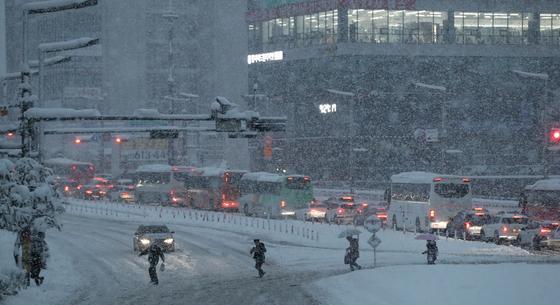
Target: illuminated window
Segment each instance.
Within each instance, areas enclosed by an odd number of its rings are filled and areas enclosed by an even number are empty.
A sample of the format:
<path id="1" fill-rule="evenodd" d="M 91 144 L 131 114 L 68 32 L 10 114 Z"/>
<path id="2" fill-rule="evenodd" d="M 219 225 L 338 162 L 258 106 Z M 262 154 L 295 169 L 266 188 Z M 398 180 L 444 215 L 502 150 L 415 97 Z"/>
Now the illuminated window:
<path id="1" fill-rule="evenodd" d="M 401 43 L 402 41 L 404 11 L 389 11 L 389 42 L 392 43 Z"/>
<path id="2" fill-rule="evenodd" d="M 540 30 L 541 44 L 550 45 L 559 45 L 560 27 L 560 14 L 540 14 Z"/>

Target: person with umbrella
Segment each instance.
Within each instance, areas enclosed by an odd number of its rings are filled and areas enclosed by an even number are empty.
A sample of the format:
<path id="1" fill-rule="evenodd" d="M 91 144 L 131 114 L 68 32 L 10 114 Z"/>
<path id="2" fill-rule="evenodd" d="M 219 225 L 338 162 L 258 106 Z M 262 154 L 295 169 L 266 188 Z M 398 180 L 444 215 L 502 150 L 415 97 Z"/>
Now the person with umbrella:
<path id="1" fill-rule="evenodd" d="M 359 244 L 358 239 L 353 237 L 355 235 L 360 235 L 361 231 L 354 229 L 349 229 L 344 231 L 339 234 L 339 238 L 345 237 L 349 242 L 349 246 L 346 250 L 346 253 L 344 259 L 344 263 L 350 265 L 351 272 L 355 270 L 355 268 L 359 269 L 363 268 L 356 262 L 359 257 Z"/>
<path id="2" fill-rule="evenodd" d="M 430 264 L 434 264 L 437 259 L 438 251 L 438 249 L 436 241 L 438 237 L 432 234 L 420 234 L 422 235 L 418 235 L 415 239 L 424 240 L 426 240 L 426 250 L 421 253 L 423 254 L 427 254 L 427 263 Z"/>

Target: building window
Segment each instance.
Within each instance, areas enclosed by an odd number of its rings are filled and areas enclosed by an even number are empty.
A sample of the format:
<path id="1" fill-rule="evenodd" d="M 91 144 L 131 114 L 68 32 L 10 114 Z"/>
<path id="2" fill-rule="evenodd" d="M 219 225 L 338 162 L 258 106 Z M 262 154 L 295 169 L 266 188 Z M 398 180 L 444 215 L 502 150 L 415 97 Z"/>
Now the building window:
<path id="1" fill-rule="evenodd" d="M 454 12 L 455 22 L 456 43 L 461 44 L 523 44 L 527 43 L 527 39 L 528 15 L 521 13 L 490 13 L 468 12 Z"/>
<path id="2" fill-rule="evenodd" d="M 402 43 L 404 15 L 404 11 L 389 11 L 389 43 Z"/>
<path id="3" fill-rule="evenodd" d="M 541 44 L 550 45 L 559 45 L 560 40 L 559 35 L 560 37 L 560 14 L 540 14 L 540 28 Z"/>
<path id="4" fill-rule="evenodd" d="M 388 19 L 388 10 L 375 10 L 372 12 L 373 24 L 373 42 L 380 43 L 387 43 L 389 38 Z"/>
<path id="5" fill-rule="evenodd" d="M 419 32 L 418 11 L 404 11 L 404 35 L 403 37 L 404 43 L 415 43 L 415 44 L 419 43 Z"/>

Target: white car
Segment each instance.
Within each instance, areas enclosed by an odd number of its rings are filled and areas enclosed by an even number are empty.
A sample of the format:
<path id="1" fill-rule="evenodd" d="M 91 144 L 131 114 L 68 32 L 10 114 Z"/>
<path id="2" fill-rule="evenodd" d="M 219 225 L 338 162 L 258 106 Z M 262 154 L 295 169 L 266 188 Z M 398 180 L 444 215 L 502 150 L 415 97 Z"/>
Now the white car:
<path id="1" fill-rule="evenodd" d="M 529 220 L 526 216 L 517 214 L 501 214 L 490 218 L 487 223 L 482 226 L 480 234 L 481 241 L 492 241 L 499 245 L 504 241 L 516 242 L 516 241 L 520 231 L 528 225 Z"/>
<path id="2" fill-rule="evenodd" d="M 300 220 L 309 221 L 325 221 L 325 216 L 327 209 L 327 205 L 317 200 L 313 200 L 315 201 L 310 202 L 308 208 L 302 209 L 296 211 L 296 218 Z"/>
<path id="3" fill-rule="evenodd" d="M 525 247 L 536 250 L 539 250 L 544 247 L 546 248 L 550 248 L 550 244 L 552 240 L 554 233 L 558 228 L 560 224 L 559 222 L 552 222 L 548 221 L 546 222 L 529 222 L 526 228 L 522 228 L 517 238 L 517 244 L 522 247 Z"/>
<path id="4" fill-rule="evenodd" d="M 325 219 L 327 223 L 346 224 L 352 224 L 357 213 L 358 207 L 354 202 L 354 197 L 350 195 L 346 195 L 344 196 L 336 197 L 332 197 L 326 200 L 324 203 L 326 206 Z"/>

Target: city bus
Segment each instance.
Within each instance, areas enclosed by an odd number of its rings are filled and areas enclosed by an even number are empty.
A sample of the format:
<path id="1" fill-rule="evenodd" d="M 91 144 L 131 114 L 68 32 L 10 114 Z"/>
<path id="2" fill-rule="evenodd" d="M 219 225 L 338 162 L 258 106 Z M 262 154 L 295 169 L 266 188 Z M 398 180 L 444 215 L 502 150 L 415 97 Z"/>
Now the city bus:
<path id="1" fill-rule="evenodd" d="M 295 217 L 295 211 L 299 209 L 306 208 L 313 199 L 313 190 L 310 177 L 302 175 L 282 175 L 263 172 L 251 172 L 242 176 L 240 185 L 241 193 L 239 200 L 240 207 L 246 215 L 251 215 L 276 218 L 287 217 Z"/>
<path id="2" fill-rule="evenodd" d="M 391 176 L 391 183 L 390 188 L 387 193 L 389 207 L 388 213 L 393 227 L 397 229 L 423 231 L 444 231 L 450 219 L 463 210 L 472 210 L 472 196 L 469 178 L 447 175 L 440 175 L 432 173 L 422 172 L 405 172 Z"/>
<path id="3" fill-rule="evenodd" d="M 229 170 L 218 168 L 209 168 L 200 168 L 194 171 L 184 179 L 186 190 L 187 188 L 187 205 L 194 208 L 210 210 L 235 211 L 239 211 L 239 204 L 238 199 L 240 195 L 239 184 L 242 177 L 248 171 L 234 170 Z"/>
<path id="4" fill-rule="evenodd" d="M 152 164 L 148 165 L 142 165 L 137 168 L 134 175 L 136 187 L 135 190 L 135 198 L 138 203 L 144 204 L 181 205 L 184 201 L 186 191 L 185 186 L 183 181 L 185 173 L 193 172 L 194 168 L 185 166 L 173 166 L 162 164 Z"/>
<path id="5" fill-rule="evenodd" d="M 544 221 L 556 221 L 560 220 L 560 178 L 554 178 L 552 179 L 547 179 L 539 180 L 532 184 L 526 186 L 524 193 L 522 193 L 519 202 L 519 207 L 521 208 L 521 212 L 533 220 Z"/>
<path id="6" fill-rule="evenodd" d="M 93 164 L 88 162 L 84 162 L 63 158 L 53 158 L 46 160 L 43 162 L 45 166 L 52 169 L 54 175 L 58 177 L 75 183 L 78 185 L 82 185 L 90 183 L 93 180 L 95 172 L 95 168 Z"/>

